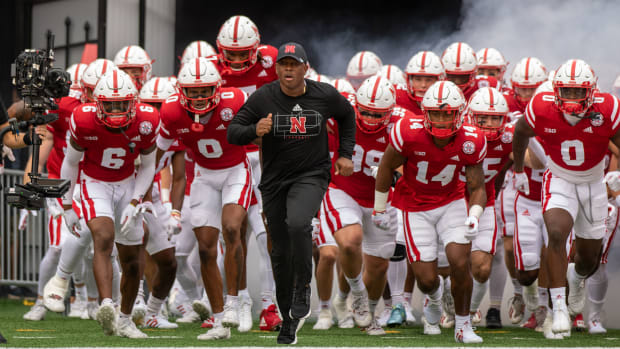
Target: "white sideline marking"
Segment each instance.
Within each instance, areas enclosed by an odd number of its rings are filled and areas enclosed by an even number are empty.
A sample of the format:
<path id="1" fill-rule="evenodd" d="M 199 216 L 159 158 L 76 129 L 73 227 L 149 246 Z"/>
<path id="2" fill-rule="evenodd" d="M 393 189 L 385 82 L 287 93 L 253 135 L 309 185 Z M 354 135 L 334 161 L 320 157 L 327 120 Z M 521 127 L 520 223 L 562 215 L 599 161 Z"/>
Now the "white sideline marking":
<path id="1" fill-rule="evenodd" d="M 52 339 L 57 337 L 51 336 L 14 336 L 11 338 L 22 339 Z"/>
<path id="2" fill-rule="evenodd" d="M 296 349 L 377 349 L 380 347 L 296 347 Z M 72 349 L 144 349 L 144 347 L 69 347 Z M 244 347 L 224 347 L 227 349 L 273 349 L 273 347 L 246 346 Z M 485 349 L 523 349 L 523 347 L 485 347 Z M 36 338 L 56 338 L 54 337 L 10 337 L 13 338 L 27 339 Z M 450 347 L 431 347 L 434 349 L 453 349 L 456 347 L 452 346 Z M 529 349 L 548 349 L 551 347 L 526 347 Z M 198 347 L 189 347 L 181 347 L 187 349 L 204 349 L 204 346 Z M 157 347 L 157 349 L 177 349 L 180 347 Z M 575 349 L 575 347 L 552 347 L 555 349 Z M 387 346 L 381 348 L 390 349 L 402 349 L 402 347 L 393 347 Z M 22 349 L 24 348 L 10 347 L 2 346 L 2 349 Z M 429 349 L 426 347 L 410 347 L 407 349 Z"/>

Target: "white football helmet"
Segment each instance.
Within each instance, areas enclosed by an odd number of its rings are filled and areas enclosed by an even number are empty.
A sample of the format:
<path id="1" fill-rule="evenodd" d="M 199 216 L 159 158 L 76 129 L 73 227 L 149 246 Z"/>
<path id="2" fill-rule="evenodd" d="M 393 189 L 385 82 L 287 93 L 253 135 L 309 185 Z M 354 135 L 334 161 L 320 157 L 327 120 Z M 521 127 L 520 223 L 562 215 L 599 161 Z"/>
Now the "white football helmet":
<path id="1" fill-rule="evenodd" d="M 381 76 L 375 75 L 365 80 L 358 89 L 356 95 L 356 119 L 358 126 L 363 132 L 370 133 L 374 133 L 380 131 L 388 125 L 395 102 L 395 92 L 393 84 L 387 79 Z"/>
<path id="2" fill-rule="evenodd" d="M 217 55 L 217 53 L 213 47 L 208 42 L 201 40 L 197 40 L 199 41 L 194 41 L 187 45 L 182 54 L 181 59 L 181 65 L 182 65 L 197 57 L 206 57 L 214 55 Z"/>
<path id="3" fill-rule="evenodd" d="M 482 74 L 484 70 L 488 73 L 483 75 L 491 76 L 495 77 L 498 81 L 502 81 L 506 68 L 508 64 L 504 57 L 497 49 L 493 48 L 483 48 L 476 53 L 478 70 L 478 74 Z M 491 70 L 496 70 L 498 74 L 494 75 L 489 74 Z"/>
<path id="4" fill-rule="evenodd" d="M 548 75 L 548 79 L 547 80 L 552 82 L 556 74 L 556 70 L 550 70 Z"/>
<path id="5" fill-rule="evenodd" d="M 427 90 L 422 101 L 421 106 L 424 112 L 424 121 L 425 129 L 432 135 L 439 138 L 447 138 L 453 135 L 461 128 L 464 118 L 463 112 L 466 106 L 465 98 L 461 89 L 456 85 L 450 81 L 437 81 Z M 433 121 L 430 115 L 431 111 L 446 111 L 451 116 L 451 120 L 447 121 Z"/>
<path id="6" fill-rule="evenodd" d="M 455 42 L 447 47 L 444 51 L 441 58 L 446 74 L 448 80 L 459 79 L 458 76 L 464 76 L 468 78 L 458 85 L 458 87 L 465 91 L 474 84 L 477 71 L 477 61 L 475 52 L 468 44 L 461 42 Z"/>
<path id="7" fill-rule="evenodd" d="M 545 67 L 539 59 L 534 57 L 524 57 L 516 64 L 511 75 L 511 83 L 516 101 L 523 106 L 527 104 L 533 95 L 537 87 L 547 80 L 547 72 Z"/>
<path id="8" fill-rule="evenodd" d="M 323 82 L 327 83 L 332 84 L 332 78 L 331 80 L 328 76 L 321 74 L 317 74 L 307 78 L 318 82 Z"/>
<path id="9" fill-rule="evenodd" d="M 593 70 L 585 61 L 578 59 L 570 59 L 559 67 L 553 80 L 553 86 L 555 97 L 555 103 L 562 112 L 569 114 L 579 114 L 584 112 L 592 106 L 594 100 L 593 95 L 595 91 L 597 82 L 597 78 Z"/>
<path id="10" fill-rule="evenodd" d="M 390 81 L 394 85 L 400 85 L 398 84 L 406 85 L 406 75 L 398 66 L 390 64 L 382 66 L 378 74 L 383 77 Z"/>
<path id="11" fill-rule="evenodd" d="M 141 89 L 139 94 L 139 98 L 140 102 L 147 103 L 151 104 L 155 106 L 159 109 L 159 106 L 170 96 L 177 93 L 176 87 L 169 80 L 165 78 L 159 77 L 154 77 L 145 83 Z"/>
<path id="12" fill-rule="evenodd" d="M 316 80 L 316 77 L 318 74 L 315 69 L 311 68 L 313 67 L 308 67 L 308 69 L 305 75 L 304 74 L 304 78 L 314 80 Z"/>
<path id="13" fill-rule="evenodd" d="M 255 24 L 246 16 L 237 15 L 229 18 L 222 26 L 217 37 L 216 43 L 222 59 L 223 64 L 229 68 L 235 74 L 240 74 L 245 72 L 252 68 L 257 61 L 258 57 L 258 47 L 260 43 L 260 37 L 259 32 Z"/>
<path id="14" fill-rule="evenodd" d="M 507 115 L 509 111 L 508 105 L 504 96 L 497 89 L 490 87 L 483 87 L 474 92 L 470 99 L 467 109 L 470 122 L 479 127 L 485 134 L 488 141 L 496 140 L 501 136 L 507 121 Z"/>
<path id="15" fill-rule="evenodd" d="M 153 61 L 142 47 L 135 45 L 130 45 L 124 47 L 118 51 L 114 59 L 114 62 L 118 68 L 122 69 L 132 77 L 137 88 L 140 89 L 142 85 L 151 78 L 152 72 L 152 63 Z M 132 73 L 133 68 L 139 68 L 140 72 Z"/>
<path id="16" fill-rule="evenodd" d="M 439 57 L 434 53 L 430 51 L 421 51 L 412 56 L 405 69 L 405 72 L 407 76 L 407 86 L 409 94 L 412 98 L 418 102 L 421 102 L 425 92 L 434 81 L 429 80 L 429 85 L 422 84 L 422 87 L 416 87 L 413 81 L 415 76 L 423 76 L 434 77 L 438 80 L 445 80 L 445 71 L 442 63 Z"/>
<path id="17" fill-rule="evenodd" d="M 179 72 L 177 79 L 177 87 L 180 93 L 180 102 L 183 107 L 192 113 L 201 114 L 205 113 L 215 108 L 218 104 L 220 99 L 221 77 L 215 65 L 203 57 L 198 57 L 183 66 Z M 196 91 L 195 88 L 205 88 L 201 91 Z"/>
<path id="18" fill-rule="evenodd" d="M 376 54 L 370 51 L 362 51 L 355 54 L 348 63 L 347 70 L 347 78 L 354 88 L 358 88 L 366 79 L 378 73 L 382 66 L 382 61 Z"/>
<path id="19" fill-rule="evenodd" d="M 66 70 L 69 74 L 70 75 L 71 83 L 70 89 L 73 90 L 80 90 L 81 88 L 80 82 L 82 75 L 88 66 L 87 64 L 79 63 L 75 63 L 77 64 L 73 64 L 68 68 Z"/>
<path id="20" fill-rule="evenodd" d="M 116 68 L 115 64 L 111 61 L 106 59 L 99 58 L 89 64 L 87 68 L 84 71 L 81 78 L 80 83 L 82 90 L 81 100 L 83 104 L 84 103 L 93 102 L 94 100 L 93 91 L 100 77 L 110 70 Z"/>
<path id="21" fill-rule="evenodd" d="M 537 87 L 534 94 L 535 95 L 542 92 L 553 92 L 553 82 L 548 80 L 544 82 Z"/>
<path id="22" fill-rule="evenodd" d="M 106 126 L 110 128 L 122 128 L 128 125 L 133 119 L 135 115 L 135 107 L 137 99 L 137 90 L 130 76 L 124 72 L 118 69 L 112 69 L 101 76 L 93 91 L 97 107 L 97 116 L 99 121 Z"/>
<path id="23" fill-rule="evenodd" d="M 332 81 L 332 85 L 339 91 L 337 92 L 345 92 L 353 94 L 357 93 L 349 81 L 343 78 L 339 78 Z"/>

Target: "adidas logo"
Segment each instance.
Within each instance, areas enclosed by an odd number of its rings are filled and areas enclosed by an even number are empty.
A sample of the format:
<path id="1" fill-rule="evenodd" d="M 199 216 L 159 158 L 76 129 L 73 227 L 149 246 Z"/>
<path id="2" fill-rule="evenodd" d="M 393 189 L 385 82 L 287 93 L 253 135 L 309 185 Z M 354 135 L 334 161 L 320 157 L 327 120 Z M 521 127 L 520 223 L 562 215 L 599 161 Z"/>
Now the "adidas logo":
<path id="1" fill-rule="evenodd" d="M 261 73 L 258 74 L 257 77 L 263 77 L 267 76 L 267 74 L 265 70 L 262 70 Z"/>
<path id="2" fill-rule="evenodd" d="M 530 214 L 527 208 L 523 213 L 522 211 L 522 216 L 530 216 Z"/>
<path id="3" fill-rule="evenodd" d="M 592 134 L 593 132 L 592 127 L 588 127 L 584 129 L 583 132 L 590 133 Z"/>
<path id="4" fill-rule="evenodd" d="M 265 320 L 264 317 L 260 316 L 262 317 L 260 317 L 259 328 L 262 327 L 266 327 L 267 325 Z"/>
<path id="5" fill-rule="evenodd" d="M 215 129 L 218 130 L 226 130 L 226 127 L 222 124 L 221 124 Z"/>
<path id="6" fill-rule="evenodd" d="M 495 147 L 494 150 L 498 151 L 502 151 L 503 149 L 501 145 L 499 145 Z"/>
<path id="7" fill-rule="evenodd" d="M 296 104 L 293 108 L 292 111 L 295 112 L 301 112 L 302 110 L 302 108 L 298 105 L 300 104 Z"/>
<path id="8" fill-rule="evenodd" d="M 386 143 L 386 141 L 385 137 L 380 137 L 382 138 L 377 139 L 377 142 L 382 143 Z"/>
<path id="9" fill-rule="evenodd" d="M 454 155 L 456 156 L 451 157 L 451 160 L 460 161 L 460 157 L 459 159 L 458 155 Z"/>

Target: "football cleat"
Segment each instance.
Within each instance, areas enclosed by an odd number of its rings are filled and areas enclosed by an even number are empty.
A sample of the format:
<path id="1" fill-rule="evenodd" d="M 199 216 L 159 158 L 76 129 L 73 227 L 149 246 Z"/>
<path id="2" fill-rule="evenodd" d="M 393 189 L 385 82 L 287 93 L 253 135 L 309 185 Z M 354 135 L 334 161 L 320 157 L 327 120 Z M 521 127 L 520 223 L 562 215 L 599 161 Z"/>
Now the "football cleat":
<path id="1" fill-rule="evenodd" d="M 54 275 L 47 283 L 44 288 L 44 292 L 43 303 L 45 307 L 51 311 L 61 313 L 65 311 L 64 297 L 67 292 L 69 284 L 68 285 L 68 280 L 65 280 L 56 275 Z"/>
<path id="2" fill-rule="evenodd" d="M 148 336 L 137 328 L 134 322 L 129 318 L 119 318 L 116 329 L 116 334 L 120 337 L 124 337 L 133 339 L 137 339 L 148 338 Z"/>
<path id="3" fill-rule="evenodd" d="M 470 321 L 466 321 L 464 325 L 460 328 L 455 330 L 455 341 L 459 343 L 466 343 L 464 344 L 473 343 L 482 343 L 483 339 L 475 333 L 471 325 Z"/>
<path id="4" fill-rule="evenodd" d="M 525 305 L 523 297 L 521 294 L 515 294 L 509 301 L 510 304 L 508 314 L 512 324 L 516 324 L 520 323 L 523 319 L 525 309 Z"/>
<path id="5" fill-rule="evenodd" d="M 157 315 L 153 315 L 149 317 L 148 317 L 145 322 L 145 327 L 151 328 L 168 329 L 174 329 L 178 328 L 178 324 L 170 322 L 165 318 Z"/>
<path id="6" fill-rule="evenodd" d="M 253 324 L 252 319 L 252 299 L 248 296 L 240 296 L 239 315 L 239 323 L 238 332 L 247 332 L 251 330 Z"/>
<path id="7" fill-rule="evenodd" d="M 320 310 L 319 315 L 317 321 L 313 327 L 314 330 L 328 330 L 334 325 L 333 318 L 331 311 L 327 308 L 324 308 Z"/>
<path id="8" fill-rule="evenodd" d="M 23 319 L 25 320 L 34 321 L 40 321 L 44 319 L 46 314 L 47 310 L 43 304 L 38 302 L 33 305 L 29 311 L 23 315 Z"/>

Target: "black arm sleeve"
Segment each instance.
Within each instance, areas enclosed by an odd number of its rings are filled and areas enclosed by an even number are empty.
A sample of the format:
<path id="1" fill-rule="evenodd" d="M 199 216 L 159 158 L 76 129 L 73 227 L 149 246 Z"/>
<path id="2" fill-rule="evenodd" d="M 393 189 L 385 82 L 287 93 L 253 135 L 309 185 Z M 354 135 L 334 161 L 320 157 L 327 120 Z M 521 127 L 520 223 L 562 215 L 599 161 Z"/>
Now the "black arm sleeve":
<path id="1" fill-rule="evenodd" d="M 227 132 L 227 140 L 230 144 L 241 145 L 245 145 L 250 143 L 257 138 L 256 131 L 256 124 L 262 117 L 256 112 L 254 107 L 258 102 L 255 94 L 250 97 L 237 113 L 229 125 Z"/>
<path id="2" fill-rule="evenodd" d="M 355 120 L 355 112 L 350 102 L 343 96 L 334 89 L 336 92 L 333 101 L 334 112 L 332 115 L 338 124 L 339 136 L 339 147 L 338 152 L 340 157 L 351 159 L 355 142 L 356 123 Z"/>

